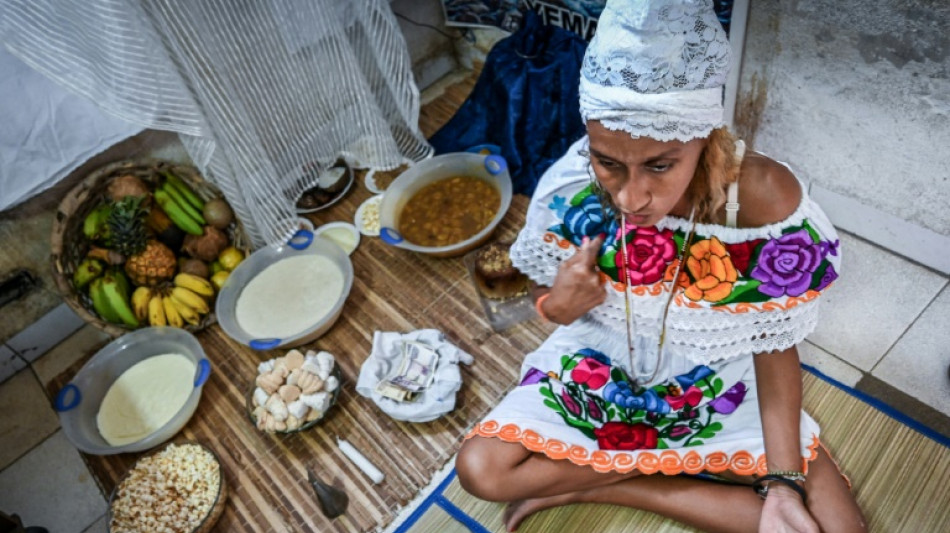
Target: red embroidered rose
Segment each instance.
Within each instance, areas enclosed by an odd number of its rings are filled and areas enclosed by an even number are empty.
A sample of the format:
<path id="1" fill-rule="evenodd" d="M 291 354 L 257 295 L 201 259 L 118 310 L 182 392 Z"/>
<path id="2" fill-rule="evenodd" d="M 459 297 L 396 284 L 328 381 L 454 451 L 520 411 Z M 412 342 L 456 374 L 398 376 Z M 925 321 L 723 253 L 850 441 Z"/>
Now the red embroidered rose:
<path id="1" fill-rule="evenodd" d="M 748 274 L 747 270 L 752 254 L 757 246 L 762 243 L 765 239 L 756 239 L 756 240 L 730 244 L 725 244 L 725 247 L 736 269 L 741 273 Z"/>
<path id="2" fill-rule="evenodd" d="M 609 450 L 624 450 L 655 449 L 658 441 L 658 432 L 656 428 L 640 423 L 632 425 L 620 422 L 607 422 L 602 427 L 593 429 L 600 449 Z"/>
<path id="3" fill-rule="evenodd" d="M 624 246 L 624 228 L 618 228 L 618 249 L 615 256 L 615 263 L 620 275 L 624 276 L 624 255 L 627 256 L 630 281 L 631 285 L 640 285 L 651 284 L 661 280 L 669 262 L 675 258 L 676 252 L 672 231 L 667 229 L 660 231 L 655 226 L 645 227 L 639 227 L 628 225 L 627 230 L 626 255 L 621 247 Z"/>

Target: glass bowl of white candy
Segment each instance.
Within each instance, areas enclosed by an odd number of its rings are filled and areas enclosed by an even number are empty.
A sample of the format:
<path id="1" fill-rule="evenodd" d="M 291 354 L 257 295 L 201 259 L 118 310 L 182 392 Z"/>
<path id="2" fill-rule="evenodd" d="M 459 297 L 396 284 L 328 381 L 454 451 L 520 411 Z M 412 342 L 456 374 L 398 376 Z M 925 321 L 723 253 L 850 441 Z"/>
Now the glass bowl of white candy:
<path id="1" fill-rule="evenodd" d="M 269 433 L 293 433 L 309 429 L 324 419 L 330 408 L 336 403 L 340 388 L 341 373 L 333 355 L 326 351 L 316 352 L 311 350 L 304 353 L 295 349 L 289 351 L 283 356 L 262 362 L 258 367 L 258 375 L 246 398 L 247 412 L 252 422 L 259 430 Z"/>

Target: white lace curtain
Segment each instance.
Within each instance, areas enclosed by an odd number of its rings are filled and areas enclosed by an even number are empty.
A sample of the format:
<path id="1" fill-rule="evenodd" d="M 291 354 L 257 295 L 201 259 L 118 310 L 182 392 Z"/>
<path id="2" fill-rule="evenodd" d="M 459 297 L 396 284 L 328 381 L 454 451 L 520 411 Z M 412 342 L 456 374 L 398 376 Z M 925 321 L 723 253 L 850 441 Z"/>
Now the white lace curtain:
<path id="1" fill-rule="evenodd" d="M 296 227 L 295 201 L 303 191 L 317 184 L 320 173 L 342 156 L 365 167 L 390 168 L 431 155 L 431 148 L 418 130 L 419 97 L 406 45 L 387 0 L 36 0 L 0 0 L 0 39 L 15 56 L 62 85 L 95 101 L 104 111 L 144 127 L 177 132 L 195 163 L 223 192 L 244 224 L 254 247 L 285 240 Z"/>

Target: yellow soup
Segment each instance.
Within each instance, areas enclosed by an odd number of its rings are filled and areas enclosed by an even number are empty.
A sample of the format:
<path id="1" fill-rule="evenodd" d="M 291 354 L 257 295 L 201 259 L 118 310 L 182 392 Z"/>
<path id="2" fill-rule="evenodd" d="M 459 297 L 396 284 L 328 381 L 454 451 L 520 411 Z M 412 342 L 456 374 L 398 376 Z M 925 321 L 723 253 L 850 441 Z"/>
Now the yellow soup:
<path id="1" fill-rule="evenodd" d="M 484 180 L 467 176 L 455 176 L 436 181 L 427 185 L 415 193 L 406 204 L 399 217 L 398 230 L 408 242 L 425 247 L 440 247 L 455 244 L 474 236 L 488 225 L 498 212 L 501 200 L 499 190 Z"/>

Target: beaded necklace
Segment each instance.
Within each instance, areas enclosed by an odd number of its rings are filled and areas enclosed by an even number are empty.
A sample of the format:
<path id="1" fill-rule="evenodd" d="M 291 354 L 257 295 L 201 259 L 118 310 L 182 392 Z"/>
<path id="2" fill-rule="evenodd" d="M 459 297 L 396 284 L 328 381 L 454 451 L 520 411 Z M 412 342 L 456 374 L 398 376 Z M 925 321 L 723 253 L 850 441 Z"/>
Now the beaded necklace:
<path id="1" fill-rule="evenodd" d="M 625 284 L 624 290 L 625 300 L 626 329 L 628 348 L 628 360 L 630 371 L 636 374 L 636 382 L 643 384 L 652 382 L 656 376 L 663 361 L 662 357 L 666 330 L 666 322 L 670 306 L 678 285 L 678 281 L 685 258 L 685 251 L 689 246 L 694 235 L 695 225 L 694 217 L 695 213 L 695 206 L 692 207 L 689 218 L 690 229 L 676 258 L 677 267 L 669 288 L 669 294 L 662 314 L 661 329 L 657 346 L 657 357 L 652 372 L 646 380 L 642 379 L 648 374 L 642 373 L 634 365 L 634 349 L 633 340 L 635 333 L 631 333 L 631 325 L 636 328 L 636 320 L 632 312 L 630 296 L 631 279 L 629 271 L 629 265 L 626 242 L 621 238 L 621 250 L 623 259 Z M 621 211 L 622 233 L 626 232 L 626 224 L 625 217 Z"/>

